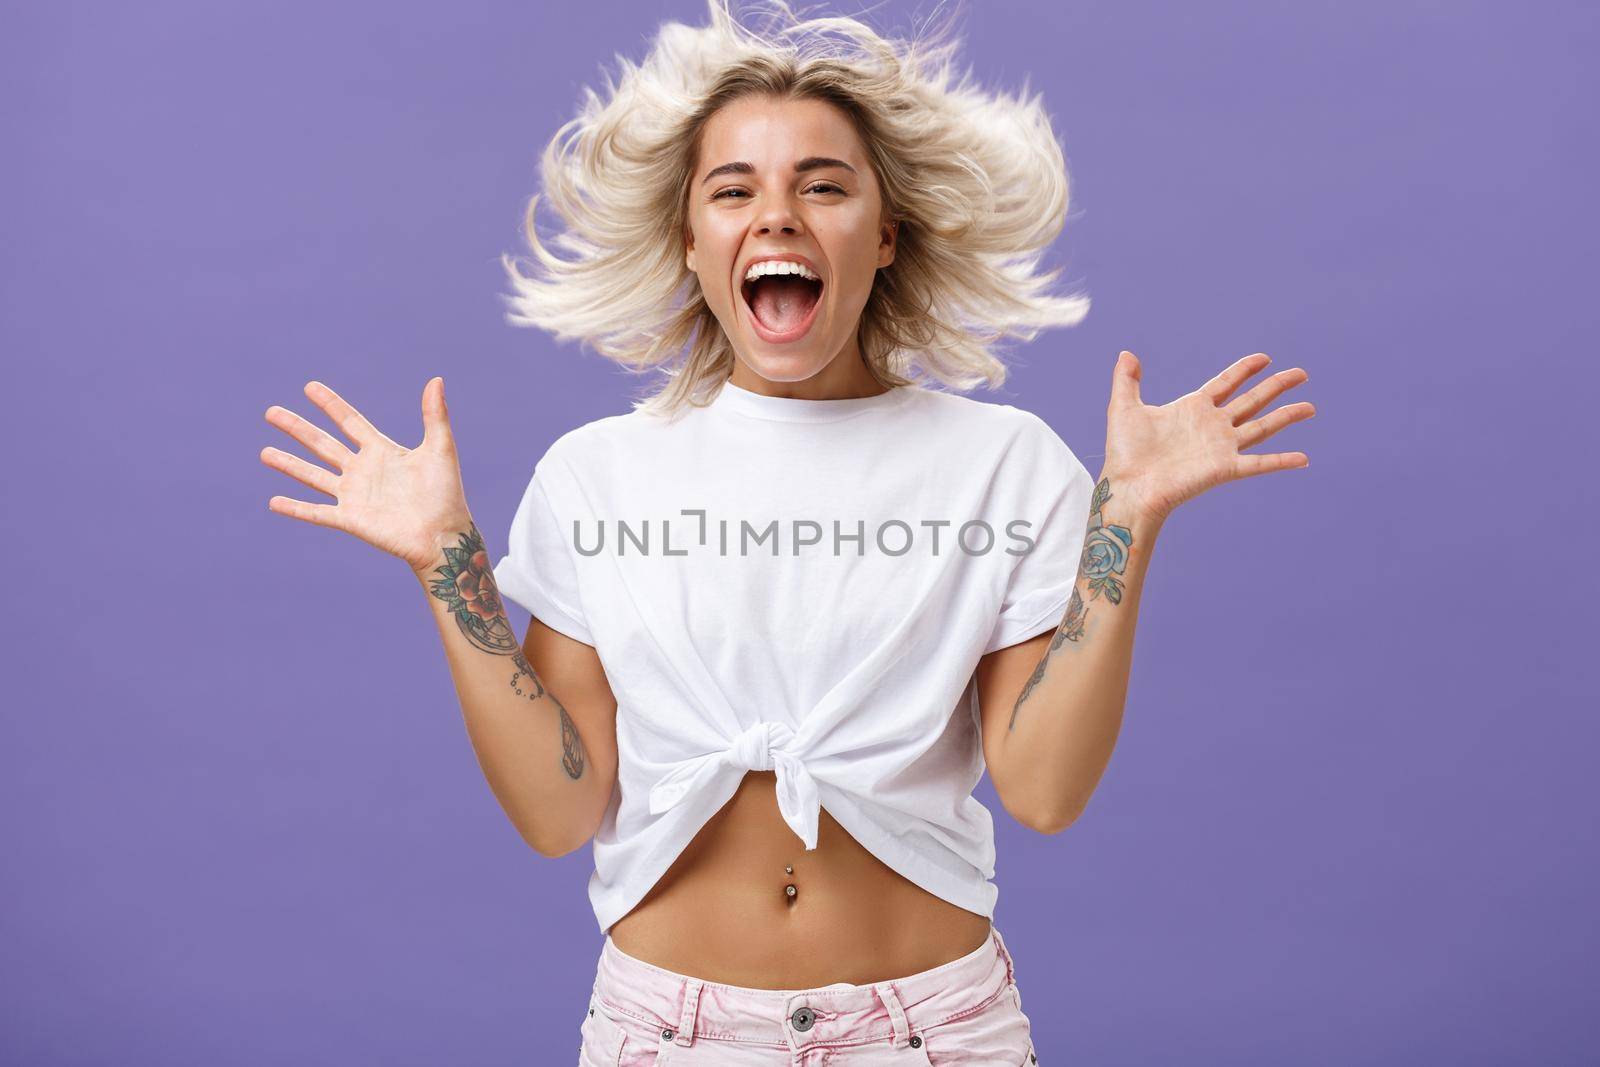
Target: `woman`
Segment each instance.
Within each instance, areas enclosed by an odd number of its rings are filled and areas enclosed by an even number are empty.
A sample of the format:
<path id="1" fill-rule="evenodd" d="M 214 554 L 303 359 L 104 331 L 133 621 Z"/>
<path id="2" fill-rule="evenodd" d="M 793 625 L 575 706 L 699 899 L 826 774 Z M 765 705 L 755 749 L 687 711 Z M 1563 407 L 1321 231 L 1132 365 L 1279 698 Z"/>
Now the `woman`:
<path id="1" fill-rule="evenodd" d="M 1034 263 L 1064 222 L 1067 184 L 1061 152 L 1038 105 L 948 84 L 949 44 L 899 45 L 848 19 L 796 21 L 781 8 L 765 34 L 740 25 L 714 0 L 708 27 L 664 26 L 649 57 L 559 133 L 544 156 L 547 194 L 568 225 L 563 259 L 542 246 L 528 211 L 528 237 L 547 276 L 515 278 L 514 319 L 580 339 L 627 366 L 668 370 L 667 385 L 631 411 L 562 434 L 537 463 L 511 527 L 509 550 L 494 568 L 466 504 L 440 378 L 423 390 L 424 443 L 412 451 L 394 443 L 321 383 L 305 391 L 357 446 L 355 450 L 278 406 L 266 415 L 339 474 L 269 447 L 264 462 L 337 499 L 336 506 L 272 497 L 273 511 L 346 530 L 408 562 L 428 593 L 474 748 L 495 795 L 532 848 L 555 857 L 594 841 L 590 896 L 605 940 L 582 1034 L 582 1063 L 1037 1063 L 1010 953 L 996 928 L 992 821 L 970 792 L 986 768 L 1007 811 L 1030 828 L 1056 834 L 1081 814 L 1108 762 L 1120 725 L 1143 579 L 1161 525 L 1178 504 L 1221 482 L 1307 464 L 1303 454 L 1240 455 L 1313 408 L 1304 402 L 1252 418 L 1305 373 L 1285 371 L 1233 396 L 1269 359 L 1244 357 L 1193 393 L 1159 408 L 1141 402 L 1138 359 L 1122 352 L 1113 373 L 1105 467 L 1095 479 L 1037 415 L 960 394 L 1005 379 L 991 342 L 1081 320 L 1087 300 L 1047 295 Z M 520 644 L 501 607 L 500 588 L 533 615 Z"/>

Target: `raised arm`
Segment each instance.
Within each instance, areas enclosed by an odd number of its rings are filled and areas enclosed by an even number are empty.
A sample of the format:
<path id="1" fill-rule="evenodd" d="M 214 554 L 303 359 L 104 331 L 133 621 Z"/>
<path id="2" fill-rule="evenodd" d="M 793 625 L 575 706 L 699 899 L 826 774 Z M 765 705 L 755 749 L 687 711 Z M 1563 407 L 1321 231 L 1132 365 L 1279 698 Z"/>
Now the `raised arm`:
<path id="1" fill-rule="evenodd" d="M 1066 612 L 1054 631 L 988 654 L 980 660 L 977 677 L 984 748 L 992 780 L 1005 807 L 1017 820 L 1042 833 L 1056 833 L 1070 825 L 1083 811 L 1107 767 L 1119 735 L 1128 686 L 1139 605 L 1150 558 L 1161 522 L 1112 505 L 1119 484 L 1103 476 L 1096 486 L 1080 570 Z"/>
<path id="2" fill-rule="evenodd" d="M 306 395 L 326 412 L 355 448 L 281 406 L 269 407 L 265 419 L 298 441 L 333 470 L 271 447 L 262 450 L 262 462 L 337 500 L 331 505 L 273 496 L 269 509 L 309 523 L 341 529 L 406 562 L 423 589 L 440 634 L 471 743 L 492 792 L 525 842 L 544 855 L 558 856 L 578 848 L 594 834 L 609 802 L 616 772 L 615 703 L 594 649 L 535 622 L 520 645 L 505 615 L 481 537 L 466 506 L 456 449 L 444 401 L 442 378 L 430 380 L 423 394 L 424 440 L 415 450 L 399 446 L 324 384 L 307 383 Z"/>
<path id="3" fill-rule="evenodd" d="M 992 780 L 1006 809 L 1027 826 L 1052 834 L 1070 825 L 1084 811 L 1108 764 L 1120 731 L 1129 681 L 1136 623 L 1152 551 L 1164 522 L 1177 506 L 1220 484 L 1270 472 L 1308 467 L 1305 453 L 1241 454 L 1291 423 L 1313 417 L 1316 408 L 1307 401 L 1288 405 L 1253 419 L 1272 399 L 1309 378 L 1299 367 L 1277 373 L 1230 400 L 1242 383 L 1271 363 L 1261 352 L 1239 359 L 1195 391 L 1163 406 L 1145 405 L 1140 396 L 1141 367 L 1136 355 L 1123 351 L 1116 364 L 1108 416 L 1106 463 L 1094 491 L 1078 576 L 1067 609 L 1054 632 L 987 654 L 979 663 L 977 674 L 983 745 Z"/>
<path id="4" fill-rule="evenodd" d="M 616 777 L 615 701 L 595 650 L 532 619 L 523 643 L 515 643 L 478 529 L 470 521 L 466 529 L 454 531 L 454 545 L 443 535 L 437 565 L 416 573 L 428 593 L 468 733 L 483 774 L 504 811 L 531 847 L 548 856 L 560 856 L 579 848 L 592 837 L 603 817 Z"/>

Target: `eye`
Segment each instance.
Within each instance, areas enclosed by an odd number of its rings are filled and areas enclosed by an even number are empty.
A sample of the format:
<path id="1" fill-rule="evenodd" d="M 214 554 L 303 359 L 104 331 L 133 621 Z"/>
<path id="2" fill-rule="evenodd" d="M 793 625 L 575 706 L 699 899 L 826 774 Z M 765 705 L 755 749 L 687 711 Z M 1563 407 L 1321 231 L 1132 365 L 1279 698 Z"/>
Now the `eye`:
<path id="1" fill-rule="evenodd" d="M 842 188 L 833 183 L 825 182 L 818 182 L 808 188 L 806 192 L 845 193 Z M 734 194 L 744 195 L 744 190 L 734 187 L 722 190 L 712 196 L 712 200 L 727 198 Z"/>

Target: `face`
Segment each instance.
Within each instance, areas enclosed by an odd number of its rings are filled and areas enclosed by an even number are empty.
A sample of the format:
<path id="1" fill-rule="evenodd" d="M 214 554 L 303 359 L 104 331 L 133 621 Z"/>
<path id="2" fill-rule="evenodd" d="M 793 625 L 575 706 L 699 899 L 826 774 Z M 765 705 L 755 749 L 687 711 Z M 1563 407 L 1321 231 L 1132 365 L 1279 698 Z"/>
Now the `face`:
<path id="1" fill-rule="evenodd" d="M 702 292 L 745 369 L 772 383 L 817 380 L 838 387 L 874 382 L 861 359 L 857 338 L 858 321 L 879 268 L 890 265 L 894 254 L 894 226 L 885 222 L 880 191 L 855 128 L 842 111 L 823 101 L 747 97 L 724 106 L 708 120 L 688 195 L 687 267 L 698 276 Z M 747 282 L 748 267 L 770 257 L 797 257 L 818 280 L 784 274 Z M 736 368 L 735 385 L 750 380 Z"/>

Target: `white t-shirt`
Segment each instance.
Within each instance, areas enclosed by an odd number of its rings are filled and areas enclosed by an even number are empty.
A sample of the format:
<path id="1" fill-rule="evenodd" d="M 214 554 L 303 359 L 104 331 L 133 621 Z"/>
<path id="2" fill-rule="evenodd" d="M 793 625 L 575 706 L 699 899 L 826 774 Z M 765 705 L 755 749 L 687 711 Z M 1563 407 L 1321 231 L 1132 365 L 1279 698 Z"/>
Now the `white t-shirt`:
<path id="1" fill-rule="evenodd" d="M 971 794 L 984 769 L 973 673 L 981 655 L 1055 629 L 1067 610 L 1085 537 L 1094 479 L 1045 421 L 1025 410 L 919 386 L 904 386 L 873 397 L 819 401 L 765 396 L 725 383 L 712 404 L 669 418 L 633 412 L 596 420 L 560 436 L 536 464 L 494 574 L 501 592 L 552 628 L 596 648 L 617 702 L 618 783 L 595 839 L 589 893 L 602 933 L 636 905 L 751 770 L 775 770 L 780 813 L 807 850 L 816 847 L 819 805 L 886 865 L 939 898 L 992 919 L 996 897 L 992 814 Z"/>

